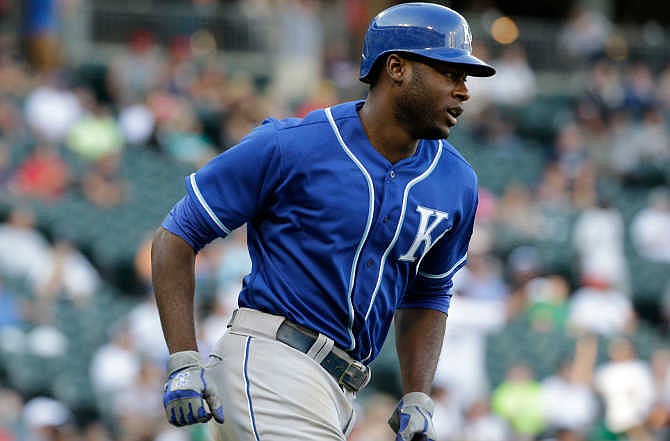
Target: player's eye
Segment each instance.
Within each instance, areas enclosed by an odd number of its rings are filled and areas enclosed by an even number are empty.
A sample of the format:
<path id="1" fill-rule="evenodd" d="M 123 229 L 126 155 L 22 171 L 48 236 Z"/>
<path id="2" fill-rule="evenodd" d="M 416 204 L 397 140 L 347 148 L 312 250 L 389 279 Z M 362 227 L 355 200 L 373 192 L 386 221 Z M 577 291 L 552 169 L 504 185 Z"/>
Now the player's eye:
<path id="1" fill-rule="evenodd" d="M 445 71 L 444 74 L 450 81 L 455 82 L 467 82 L 467 76 L 465 73 L 452 71 Z"/>

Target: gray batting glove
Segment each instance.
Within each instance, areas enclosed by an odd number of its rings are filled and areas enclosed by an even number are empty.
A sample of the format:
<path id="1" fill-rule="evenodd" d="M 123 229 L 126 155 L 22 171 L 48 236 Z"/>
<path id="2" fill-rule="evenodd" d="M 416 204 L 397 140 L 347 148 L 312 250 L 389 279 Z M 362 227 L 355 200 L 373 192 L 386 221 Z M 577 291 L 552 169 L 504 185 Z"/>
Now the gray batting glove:
<path id="1" fill-rule="evenodd" d="M 198 351 L 182 351 L 171 354 L 168 360 L 169 379 L 165 385 L 163 402 L 168 421 L 175 426 L 181 426 L 207 422 L 213 417 L 218 423 L 223 423 L 224 419 L 222 403 L 214 382 L 210 380 L 207 368 L 203 366 Z M 205 405 L 206 400 L 209 410 Z"/>
<path id="2" fill-rule="evenodd" d="M 420 392 L 411 392 L 404 395 L 398 404 L 394 412 L 388 420 L 389 425 L 397 435 L 396 441 L 435 441 L 437 437 L 432 420 L 434 408 L 434 403 L 430 397 L 424 393 Z"/>

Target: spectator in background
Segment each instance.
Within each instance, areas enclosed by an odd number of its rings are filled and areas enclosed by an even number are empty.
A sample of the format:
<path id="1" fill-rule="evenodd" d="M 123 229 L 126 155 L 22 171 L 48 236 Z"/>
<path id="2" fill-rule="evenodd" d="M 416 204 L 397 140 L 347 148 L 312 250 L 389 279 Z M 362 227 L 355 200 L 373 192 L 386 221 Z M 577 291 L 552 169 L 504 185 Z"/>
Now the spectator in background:
<path id="1" fill-rule="evenodd" d="M 491 413 L 490 404 L 485 398 L 472 404 L 466 411 L 462 439 L 464 441 L 508 441 L 512 439 L 512 432 L 507 422 L 499 416 Z"/>
<path id="2" fill-rule="evenodd" d="M 228 82 L 225 73 L 225 64 L 215 61 L 211 61 L 204 64 L 193 81 L 189 90 L 189 95 L 198 114 L 221 113 L 226 105 L 226 92 L 228 88 Z"/>
<path id="3" fill-rule="evenodd" d="M 525 51 L 519 44 L 516 44 L 504 47 L 500 58 L 492 62 L 496 69 L 496 75 L 491 80 L 493 84 L 489 85 L 491 97 L 491 101 L 496 104 L 506 106 L 520 106 L 530 101 L 535 97 L 536 91 L 536 80 L 534 72 L 528 63 Z"/>
<path id="4" fill-rule="evenodd" d="M 542 227 L 541 222 L 541 216 L 537 207 L 534 203 L 532 194 L 529 188 L 522 183 L 513 181 L 506 186 L 503 194 L 499 201 L 496 210 L 496 223 L 501 237 L 508 239 L 516 239 L 520 242 L 539 238 Z"/>
<path id="5" fill-rule="evenodd" d="M 586 84 L 586 92 L 585 97 L 592 102 L 605 117 L 609 117 L 611 113 L 617 109 L 621 109 L 623 105 L 624 95 L 625 94 L 620 74 L 614 63 L 604 57 L 596 61 L 593 65 L 589 73 L 589 78 Z"/>
<path id="6" fill-rule="evenodd" d="M 18 300 L 15 293 L 13 292 L 3 284 L 2 276 L 0 274 L 0 331 L 7 327 L 17 328 L 23 323 L 23 319 L 21 309 L 21 305 Z"/>
<path id="7" fill-rule="evenodd" d="M 141 362 L 136 382 L 132 386 L 119 391 L 112 405 L 112 413 L 118 423 L 116 430 L 118 438 L 127 441 L 141 441 L 154 439 L 155 435 L 164 424 L 164 420 L 160 411 L 162 404 L 161 386 L 163 382 L 163 370 L 152 362 L 145 360 Z"/>
<path id="8" fill-rule="evenodd" d="M 156 309 L 155 298 L 153 295 L 147 295 L 145 299 L 139 303 L 128 313 L 127 320 L 127 329 L 133 344 L 134 350 L 144 358 L 151 360 L 156 363 L 161 363 L 166 360 L 168 354 L 166 349 L 160 346 L 155 345 L 161 341 L 163 335 L 160 320 Z"/>
<path id="9" fill-rule="evenodd" d="M 541 381 L 542 401 L 542 407 L 549 429 L 557 430 L 566 429 L 581 435 L 585 435 L 595 421 L 598 414 L 598 401 L 591 385 L 597 357 L 598 338 L 591 336 L 582 336 L 577 339 L 574 356 L 564 361 L 557 373 Z"/>
<path id="10" fill-rule="evenodd" d="M 455 279 L 458 279 L 454 283 L 462 297 L 471 299 L 489 301 L 504 301 L 508 293 L 508 290 L 502 276 L 502 264 L 497 257 L 489 254 L 484 255 L 480 254 L 471 254 L 467 264 Z"/>
<path id="11" fill-rule="evenodd" d="M 208 353 L 214 346 L 220 337 L 220 330 L 226 327 L 232 315 L 236 305 L 237 297 L 232 295 L 233 292 L 236 294 L 242 286 L 237 286 L 234 292 L 232 289 L 228 292 L 219 292 L 210 304 L 206 308 L 207 314 L 201 322 L 202 326 L 200 327 L 202 350 L 203 353 Z"/>
<path id="12" fill-rule="evenodd" d="M 158 139 L 164 151 L 177 161 L 192 164 L 196 166 L 201 165 L 205 163 L 214 156 L 215 151 L 209 140 L 204 137 L 202 132 L 203 128 L 190 102 L 184 99 L 179 99 L 175 101 L 175 107 L 173 112 L 169 116 L 164 123 L 159 126 Z"/>
<path id="13" fill-rule="evenodd" d="M 597 334 L 610 337 L 627 334 L 635 330 L 635 313 L 630 298 L 611 284 L 607 279 L 601 279 L 586 276 L 581 287 L 574 292 L 569 303 L 568 328 L 578 333 L 584 332 Z"/>
<path id="14" fill-rule="evenodd" d="M 81 433 L 81 441 L 114 441 L 117 439 L 112 437 L 111 431 L 102 421 L 98 420 L 94 420 L 82 426 Z"/>
<path id="15" fill-rule="evenodd" d="M 110 153 L 97 158 L 91 165 L 85 173 L 81 181 L 81 189 L 83 194 L 90 203 L 101 209 L 113 207 L 121 204 L 131 198 L 130 189 L 130 185 L 120 177 L 121 155 L 118 153 Z"/>
<path id="16" fill-rule="evenodd" d="M 24 404 L 23 399 L 19 393 L 9 388 L 4 387 L 0 387 L 0 407 L 3 411 L 0 415 L 0 439 L 4 441 L 21 441 L 27 439 L 27 430 L 25 422 L 22 418 L 22 411 Z"/>
<path id="17" fill-rule="evenodd" d="M 603 171 L 609 171 L 609 158 L 611 146 L 604 114 L 592 100 L 587 97 L 580 97 L 574 109 L 574 114 L 575 122 L 580 130 L 587 149 L 587 155 L 594 166 Z"/>
<path id="18" fill-rule="evenodd" d="M 89 366 L 89 373 L 93 390 L 97 398 L 100 411 L 103 412 L 118 399 L 119 395 L 135 387 L 138 381 L 141 367 L 141 360 L 136 351 L 135 343 L 128 328 L 127 323 L 121 322 L 114 328 L 111 341 L 97 349 L 94 353 Z"/>
<path id="19" fill-rule="evenodd" d="M 605 422 L 608 429 L 617 434 L 624 434 L 631 440 L 646 440 L 650 439 L 644 426 L 652 408 L 655 398 L 653 378 L 648 364 L 637 357 L 632 343 L 627 338 L 616 338 L 609 344 L 609 361 L 598 368 L 595 374 L 594 381 L 595 388 L 604 401 L 605 411 Z"/>
<path id="20" fill-rule="evenodd" d="M 309 113 L 314 110 L 336 104 L 340 99 L 334 84 L 327 80 L 321 78 L 314 86 L 307 97 L 298 105 L 296 111 L 294 112 L 296 117 L 303 118 Z"/>
<path id="21" fill-rule="evenodd" d="M 61 156 L 56 147 L 48 144 L 38 144 L 30 155 L 20 163 L 10 184 L 11 191 L 20 197 L 32 198 L 48 202 L 55 202 L 65 194 L 70 184 L 70 174 L 68 165 Z"/>
<path id="22" fill-rule="evenodd" d="M 525 364 L 519 364 L 512 366 L 508 371 L 505 379 L 492 393 L 492 408 L 495 413 L 508 421 L 510 425 L 517 434 L 520 440 L 531 439 L 542 432 L 545 427 L 544 417 L 541 405 L 542 401 L 540 385 L 535 379 L 531 367 Z"/>
<path id="23" fill-rule="evenodd" d="M 0 35 L 0 96 L 12 99 L 25 97 L 34 86 L 34 76 L 22 58 L 19 57 L 19 49 L 16 47 L 17 43 L 13 37 L 6 34 Z"/>
<path id="24" fill-rule="evenodd" d="M 0 97 L 0 138 L 10 146 L 17 149 L 30 143 L 33 141 L 26 125 L 26 121 L 22 116 L 18 103 L 4 95 L 5 98 Z M 1 74 L 0 75 L 0 81 L 2 81 Z"/>
<path id="25" fill-rule="evenodd" d="M 76 435 L 75 422 L 72 413 L 69 408 L 59 401 L 45 396 L 39 396 L 29 400 L 23 409 L 23 418 L 28 430 L 27 439 L 31 441 L 67 441 L 76 439 Z"/>
<path id="26" fill-rule="evenodd" d="M 353 91 L 360 87 L 357 80 L 358 72 L 358 65 L 354 63 L 348 52 L 347 43 L 340 40 L 332 40 L 326 42 L 324 57 L 324 77 L 329 81 L 339 90 L 349 92 Z M 490 59 L 486 57 L 482 58 L 477 55 L 480 59 Z"/>
<path id="27" fill-rule="evenodd" d="M 620 114 L 620 118 L 613 123 L 613 129 L 611 133 L 613 142 L 610 159 L 614 171 L 626 178 L 640 171 L 645 172 L 642 167 L 664 167 L 664 163 L 670 159 L 670 136 L 660 109 L 655 106 L 644 108 L 641 124 L 631 124 L 629 117 Z M 626 136 L 622 139 L 616 140 L 614 137 L 622 135 Z"/>
<path id="28" fill-rule="evenodd" d="M 393 433 L 387 423 L 389 412 L 392 412 L 395 405 L 395 397 L 385 394 L 379 393 L 373 395 L 366 403 L 364 408 L 357 410 L 358 419 L 357 423 L 349 437 L 349 441 L 386 441 L 393 438 Z"/>
<path id="29" fill-rule="evenodd" d="M 509 255 L 507 261 L 508 267 L 507 272 L 509 281 L 510 291 L 509 299 L 507 303 L 507 311 L 508 321 L 517 317 L 525 311 L 530 294 L 530 288 L 533 282 L 542 276 L 545 271 L 541 257 L 537 248 L 529 245 L 523 245 L 513 249 Z"/>
<path id="30" fill-rule="evenodd" d="M 590 60 L 594 57 L 603 53 L 606 44 L 612 31 L 612 25 L 606 17 L 600 12 L 595 10 L 591 10 L 582 5 L 577 3 L 571 11 L 567 21 L 563 24 L 558 36 L 558 42 L 559 50 L 566 55 L 571 60 L 578 63 L 582 63 Z"/>
<path id="31" fill-rule="evenodd" d="M 123 134 L 117 122 L 111 113 L 109 108 L 98 101 L 92 92 L 88 90 L 82 90 L 80 96 L 86 112 L 84 117 L 74 124 L 68 134 L 66 142 L 66 147 L 76 154 L 81 159 L 87 162 L 94 162 L 106 156 L 117 154 L 123 151 L 124 145 Z"/>
<path id="32" fill-rule="evenodd" d="M 126 48 L 115 58 L 111 61 L 108 71 L 107 84 L 115 103 L 121 106 L 131 105 L 143 100 L 146 95 L 157 86 L 161 77 L 161 73 L 164 69 L 165 62 L 155 41 L 155 36 L 150 30 L 138 29 L 132 33 Z"/>
<path id="33" fill-rule="evenodd" d="M 260 96 L 256 91 L 251 77 L 247 75 L 236 75 L 229 80 L 226 92 L 226 107 L 223 116 L 221 136 L 220 142 L 222 149 L 226 149 L 236 144 L 264 119 L 271 113 L 288 115 L 285 106 Z"/>
<path id="34" fill-rule="evenodd" d="M 67 88 L 64 72 L 50 72 L 42 77 L 39 85 L 29 93 L 25 101 L 25 118 L 28 126 L 40 142 L 44 142 L 54 145 L 59 145 L 66 137 L 71 128 L 83 116 L 83 110 L 76 94 Z"/>
<path id="35" fill-rule="evenodd" d="M 292 108 L 306 96 L 315 86 L 322 77 L 323 35 L 318 16 L 319 8 L 318 2 L 314 0 L 283 0 L 276 3 L 276 15 L 278 22 L 279 34 L 276 39 L 277 49 L 273 88 L 273 93 L 278 101 L 286 107 Z"/>
<path id="36" fill-rule="evenodd" d="M 4 142 L 0 140 L 0 193 L 4 193 L 9 192 L 9 185 L 10 179 L 13 174 L 13 172 L 10 155 L 10 150 L 8 145 Z"/>
<path id="37" fill-rule="evenodd" d="M 49 254 L 49 263 L 37 277 L 35 291 L 37 296 L 49 301 L 54 301 L 57 297 L 62 297 L 78 306 L 84 306 L 92 299 L 101 282 L 98 272 L 88 259 L 68 240 L 60 239 L 52 247 Z"/>
<path id="38" fill-rule="evenodd" d="M 623 84 L 624 90 L 624 99 L 623 104 L 626 109 L 635 115 L 639 115 L 646 109 L 657 106 L 657 97 L 658 89 L 653 77 L 650 67 L 646 63 L 638 62 L 628 66 L 626 76 Z"/>
<path id="39" fill-rule="evenodd" d="M 525 313 L 531 326 L 532 330 L 540 332 L 564 332 L 568 314 L 568 297 L 570 293 L 568 281 L 563 276 L 556 274 L 552 274 L 545 277 L 539 277 L 530 281 L 527 286 L 527 301 Z"/>
<path id="40" fill-rule="evenodd" d="M 543 172 L 543 177 L 536 188 L 534 204 L 540 212 L 563 213 L 568 212 L 572 210 L 570 195 L 568 191 L 570 181 L 561 164 L 556 161 L 552 161 L 547 164 Z M 551 235 L 551 231 L 547 231 L 547 226 L 543 221 L 546 219 L 541 219 L 542 231 L 542 236 L 547 237 Z"/>
<path id="41" fill-rule="evenodd" d="M 45 72 L 53 69 L 60 64 L 59 44 L 58 40 L 59 16 L 59 10 L 60 3 L 56 0 L 24 0 L 22 3 L 22 34 L 25 40 L 28 59 L 34 69 L 40 72 Z"/>
<path id="42" fill-rule="evenodd" d="M 643 257 L 652 261 L 670 263 L 670 192 L 667 188 L 663 187 L 655 189 L 649 193 L 646 206 L 635 215 L 632 221 L 631 228 L 631 238 L 636 251 Z"/>
<path id="43" fill-rule="evenodd" d="M 582 132 L 579 126 L 573 122 L 571 122 L 562 126 L 557 132 L 554 144 L 554 154 L 557 162 L 561 170 L 570 181 L 575 180 L 587 165 L 589 159 L 588 154 L 587 147 L 584 141 Z"/>
<path id="44" fill-rule="evenodd" d="M 119 114 L 119 126 L 123 134 L 126 143 L 133 146 L 144 146 L 148 144 L 154 134 L 156 122 L 153 114 L 144 102 L 142 102 L 122 108 Z"/>
<path id="45" fill-rule="evenodd" d="M 30 209 L 23 207 L 15 207 L 11 210 L 5 223 L 0 225 L 0 267 L 6 275 L 33 281 L 37 279 L 44 270 L 48 267 L 50 251 L 49 242 L 38 232 L 35 215 Z"/>
<path id="46" fill-rule="evenodd" d="M 185 35 L 179 35 L 172 38 L 168 45 L 167 62 L 161 73 L 161 77 L 159 86 L 173 95 L 180 97 L 187 97 L 197 76 L 197 71 L 189 37 Z"/>
<path id="47" fill-rule="evenodd" d="M 468 77 L 468 86 L 471 96 L 465 105 L 467 110 L 461 117 L 465 125 L 469 125 L 470 119 L 477 119 L 481 117 L 485 120 L 485 114 L 495 109 L 491 104 L 491 98 L 494 92 L 495 87 L 495 83 L 482 78 L 474 77 Z M 472 42 L 473 55 L 481 59 L 489 60 L 493 58 L 490 52 L 490 48 L 485 39 L 478 39 Z"/>
<path id="48" fill-rule="evenodd" d="M 657 91 L 658 89 L 657 95 L 659 102 L 660 106 L 667 115 L 670 113 L 670 63 L 665 66 L 658 76 L 657 81 Z"/>
<path id="49" fill-rule="evenodd" d="M 456 397 L 454 397 L 447 385 L 439 383 L 434 383 L 431 393 L 431 397 L 435 404 L 433 415 L 438 441 L 460 441 L 462 438 L 463 424 L 464 422 L 461 408 L 461 404 Z"/>
<path id="50" fill-rule="evenodd" d="M 667 439 L 670 434 L 670 350 L 664 348 L 654 351 L 650 361 L 656 394 L 654 405 L 647 423 L 657 439 Z"/>
<path id="51" fill-rule="evenodd" d="M 610 203 L 606 196 L 600 195 L 596 204 L 585 209 L 579 214 L 573 228 L 573 245 L 578 257 L 580 274 L 584 277 L 595 279 L 606 283 L 623 294 L 629 294 L 629 280 L 628 267 L 624 247 L 624 223 L 621 213 L 614 207 Z"/>
<path id="52" fill-rule="evenodd" d="M 141 242 L 136 251 L 133 262 L 134 264 L 135 276 L 139 283 L 143 294 L 151 291 L 151 262 L 150 258 L 151 246 L 151 239 L 149 234 L 146 239 Z"/>
<path id="53" fill-rule="evenodd" d="M 489 391 L 489 381 L 486 374 L 485 364 L 486 358 L 486 339 L 484 333 L 466 324 L 451 322 L 445 331 L 445 337 L 435 375 L 435 383 L 449 386 L 451 398 L 464 408 L 481 399 L 485 398 Z M 452 307 L 459 309 L 460 302 L 456 301 Z M 465 309 L 464 313 L 474 312 Z"/>

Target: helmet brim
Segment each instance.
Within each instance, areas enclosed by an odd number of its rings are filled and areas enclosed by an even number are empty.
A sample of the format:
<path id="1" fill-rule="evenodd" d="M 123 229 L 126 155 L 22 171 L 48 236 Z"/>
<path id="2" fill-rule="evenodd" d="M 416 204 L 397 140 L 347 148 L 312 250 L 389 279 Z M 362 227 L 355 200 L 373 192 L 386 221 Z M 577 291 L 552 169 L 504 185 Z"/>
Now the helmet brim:
<path id="1" fill-rule="evenodd" d="M 465 52 L 458 54 L 454 54 L 455 50 L 448 48 L 434 48 L 432 49 L 416 49 L 407 52 L 410 52 L 425 57 L 459 67 L 469 76 L 478 77 L 489 77 L 495 75 L 495 68 L 476 57 Z"/>
<path id="2" fill-rule="evenodd" d="M 479 77 L 489 77 L 495 75 L 495 68 L 476 57 L 463 50 L 448 48 L 430 48 L 426 49 L 397 50 L 393 49 L 380 53 L 375 62 L 359 80 L 366 83 L 371 83 L 371 76 L 380 60 L 384 59 L 384 55 L 395 53 L 403 54 L 403 53 L 416 55 L 420 58 L 424 58 L 455 66 L 465 72 L 468 76 Z"/>

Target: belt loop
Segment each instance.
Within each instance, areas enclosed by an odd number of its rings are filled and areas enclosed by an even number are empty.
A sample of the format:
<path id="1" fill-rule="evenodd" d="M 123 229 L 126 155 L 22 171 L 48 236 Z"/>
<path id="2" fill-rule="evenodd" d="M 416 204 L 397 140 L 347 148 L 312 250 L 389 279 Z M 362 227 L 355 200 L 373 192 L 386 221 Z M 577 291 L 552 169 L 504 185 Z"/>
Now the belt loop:
<path id="1" fill-rule="evenodd" d="M 232 314 L 227 323 L 227 328 L 233 327 L 232 326 L 232 325 L 239 311 L 239 309 L 235 309 Z"/>
<path id="2" fill-rule="evenodd" d="M 334 341 L 328 337 L 323 334 L 319 333 L 318 337 L 314 343 L 306 353 L 310 357 L 314 359 L 319 365 L 330 351 L 334 345 Z"/>

